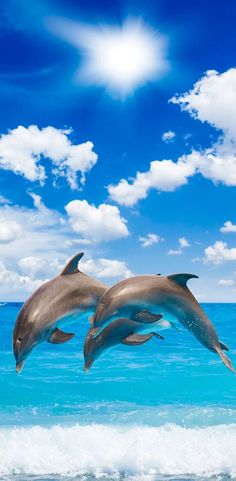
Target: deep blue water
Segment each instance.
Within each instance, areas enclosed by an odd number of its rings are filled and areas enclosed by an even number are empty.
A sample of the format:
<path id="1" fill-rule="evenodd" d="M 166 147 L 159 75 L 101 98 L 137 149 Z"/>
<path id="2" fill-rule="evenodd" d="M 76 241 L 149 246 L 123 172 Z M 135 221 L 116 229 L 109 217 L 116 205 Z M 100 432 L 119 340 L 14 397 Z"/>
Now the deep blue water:
<path id="1" fill-rule="evenodd" d="M 89 373 L 83 373 L 83 341 L 88 325 L 84 319 L 73 324 L 76 337 L 64 345 L 41 344 L 29 357 L 21 374 L 16 375 L 11 343 L 12 330 L 21 303 L 0 303 L 0 340 L 0 479 L 20 481 L 25 480 L 64 480 L 72 477 L 81 480 L 138 480 L 143 481 L 204 479 L 209 478 L 225 480 L 236 478 L 236 376 L 226 369 L 218 357 L 204 348 L 183 327 L 180 331 L 170 330 L 164 331 L 165 341 L 155 339 L 142 346 L 137 347 L 119 346 L 108 352 L 96 362 Z M 230 346 L 230 357 L 236 367 L 236 304 L 206 304 L 202 306 L 216 327 L 221 340 Z"/>

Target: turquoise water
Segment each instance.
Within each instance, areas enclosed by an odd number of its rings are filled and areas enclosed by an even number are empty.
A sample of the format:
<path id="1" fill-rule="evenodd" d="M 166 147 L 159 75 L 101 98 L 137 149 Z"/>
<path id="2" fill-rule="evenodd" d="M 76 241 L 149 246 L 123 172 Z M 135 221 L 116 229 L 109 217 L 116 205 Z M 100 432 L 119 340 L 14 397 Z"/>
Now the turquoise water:
<path id="1" fill-rule="evenodd" d="M 20 375 L 16 375 L 11 346 L 12 329 L 21 303 L 0 303 L 1 330 L 0 351 L 0 479 L 20 481 L 25 480 L 67 480 L 71 478 L 86 481 L 99 480 L 152 481 L 210 479 L 228 480 L 236 477 L 236 376 L 226 369 L 218 357 L 205 349 L 183 328 L 179 332 L 172 330 L 164 331 L 165 341 L 154 339 L 142 346 L 136 347 L 120 346 L 108 352 L 96 362 L 89 373 L 84 373 L 82 349 L 84 336 L 88 326 L 84 319 L 72 325 L 77 337 L 63 345 L 42 344 L 32 353 Z M 230 358 L 236 367 L 236 304 L 206 304 L 202 306 L 217 328 L 221 340 L 230 346 Z"/>

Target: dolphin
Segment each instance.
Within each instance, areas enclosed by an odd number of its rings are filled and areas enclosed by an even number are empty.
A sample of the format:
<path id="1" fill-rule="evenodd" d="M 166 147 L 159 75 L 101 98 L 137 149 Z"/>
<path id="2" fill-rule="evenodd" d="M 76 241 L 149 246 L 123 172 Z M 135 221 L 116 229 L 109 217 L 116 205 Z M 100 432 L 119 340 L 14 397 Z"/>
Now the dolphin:
<path id="1" fill-rule="evenodd" d="M 211 351 L 218 354 L 224 363 L 231 371 L 235 372 L 232 364 L 230 360 L 223 351 L 228 351 L 228 347 L 224 343 L 219 340 L 216 330 L 187 286 L 187 281 L 192 278 L 198 278 L 198 276 L 184 273 L 180 273 L 167 276 L 153 275 L 146 275 L 136 276 L 119 282 L 106 291 L 99 302 L 94 315 L 91 320 L 94 327 L 106 324 L 116 319 L 127 317 L 132 320 L 141 323 L 144 317 L 148 320 L 148 316 L 152 313 L 163 315 L 171 315 L 178 319 L 198 340 L 202 344 Z"/>
<path id="2" fill-rule="evenodd" d="M 19 373 L 22 369 L 25 361 L 36 346 L 45 341 L 56 344 L 64 343 L 74 337 L 74 334 L 62 331 L 58 326 L 71 322 L 79 317 L 86 317 L 94 312 L 101 297 L 107 288 L 104 284 L 96 280 L 81 272 L 78 268 L 78 262 L 84 254 L 81 252 L 73 257 L 67 264 L 60 275 L 45 283 L 35 291 L 23 305 L 16 320 L 13 335 L 13 349 L 16 362 L 16 372 Z"/>
<path id="3" fill-rule="evenodd" d="M 126 318 L 121 318 L 113 321 L 103 327 L 91 327 L 88 332 L 84 344 L 84 360 L 85 358 L 84 370 L 88 371 L 94 362 L 105 350 L 114 346 L 120 343 L 131 346 L 135 346 L 144 344 L 154 336 L 160 339 L 164 339 L 159 333 L 154 331 L 143 334 L 136 333 L 150 327 L 153 329 L 153 323 L 155 323 L 155 327 L 159 330 L 165 329 L 169 327 L 175 327 L 172 323 L 162 319 L 162 315 L 149 315 L 149 322 L 144 321 L 143 323 L 134 321 Z"/>

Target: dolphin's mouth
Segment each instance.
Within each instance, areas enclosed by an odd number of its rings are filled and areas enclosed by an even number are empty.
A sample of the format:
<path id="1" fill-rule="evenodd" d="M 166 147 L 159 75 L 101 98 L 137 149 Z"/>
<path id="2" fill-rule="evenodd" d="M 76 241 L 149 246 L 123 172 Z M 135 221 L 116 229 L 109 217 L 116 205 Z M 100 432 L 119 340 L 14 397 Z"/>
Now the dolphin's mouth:
<path id="1" fill-rule="evenodd" d="M 16 373 L 19 374 L 22 370 L 25 362 L 23 359 L 23 361 L 16 363 Z"/>
<path id="2" fill-rule="evenodd" d="M 83 368 L 84 372 L 90 371 L 89 370 L 93 363 L 93 360 L 91 359 L 89 360 L 87 360 L 84 365 L 84 370 Z"/>

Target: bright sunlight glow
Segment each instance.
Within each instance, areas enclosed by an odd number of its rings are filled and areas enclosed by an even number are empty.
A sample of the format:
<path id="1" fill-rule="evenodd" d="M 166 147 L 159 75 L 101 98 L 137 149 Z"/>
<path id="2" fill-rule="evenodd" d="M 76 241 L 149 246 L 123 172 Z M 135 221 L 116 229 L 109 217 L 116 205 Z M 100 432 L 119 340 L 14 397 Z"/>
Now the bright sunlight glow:
<path id="1" fill-rule="evenodd" d="M 168 68 L 168 63 L 166 59 L 166 40 L 158 33 L 139 20 L 126 21 L 122 26 L 97 26 L 92 27 L 69 22 L 60 22 L 56 27 L 57 32 L 78 48 L 79 51 L 82 56 L 82 61 L 76 75 L 76 81 L 83 84 L 104 86 L 110 93 L 120 97 L 125 97 L 131 94 L 139 87 L 151 82 L 154 82 L 164 75 Z"/>

